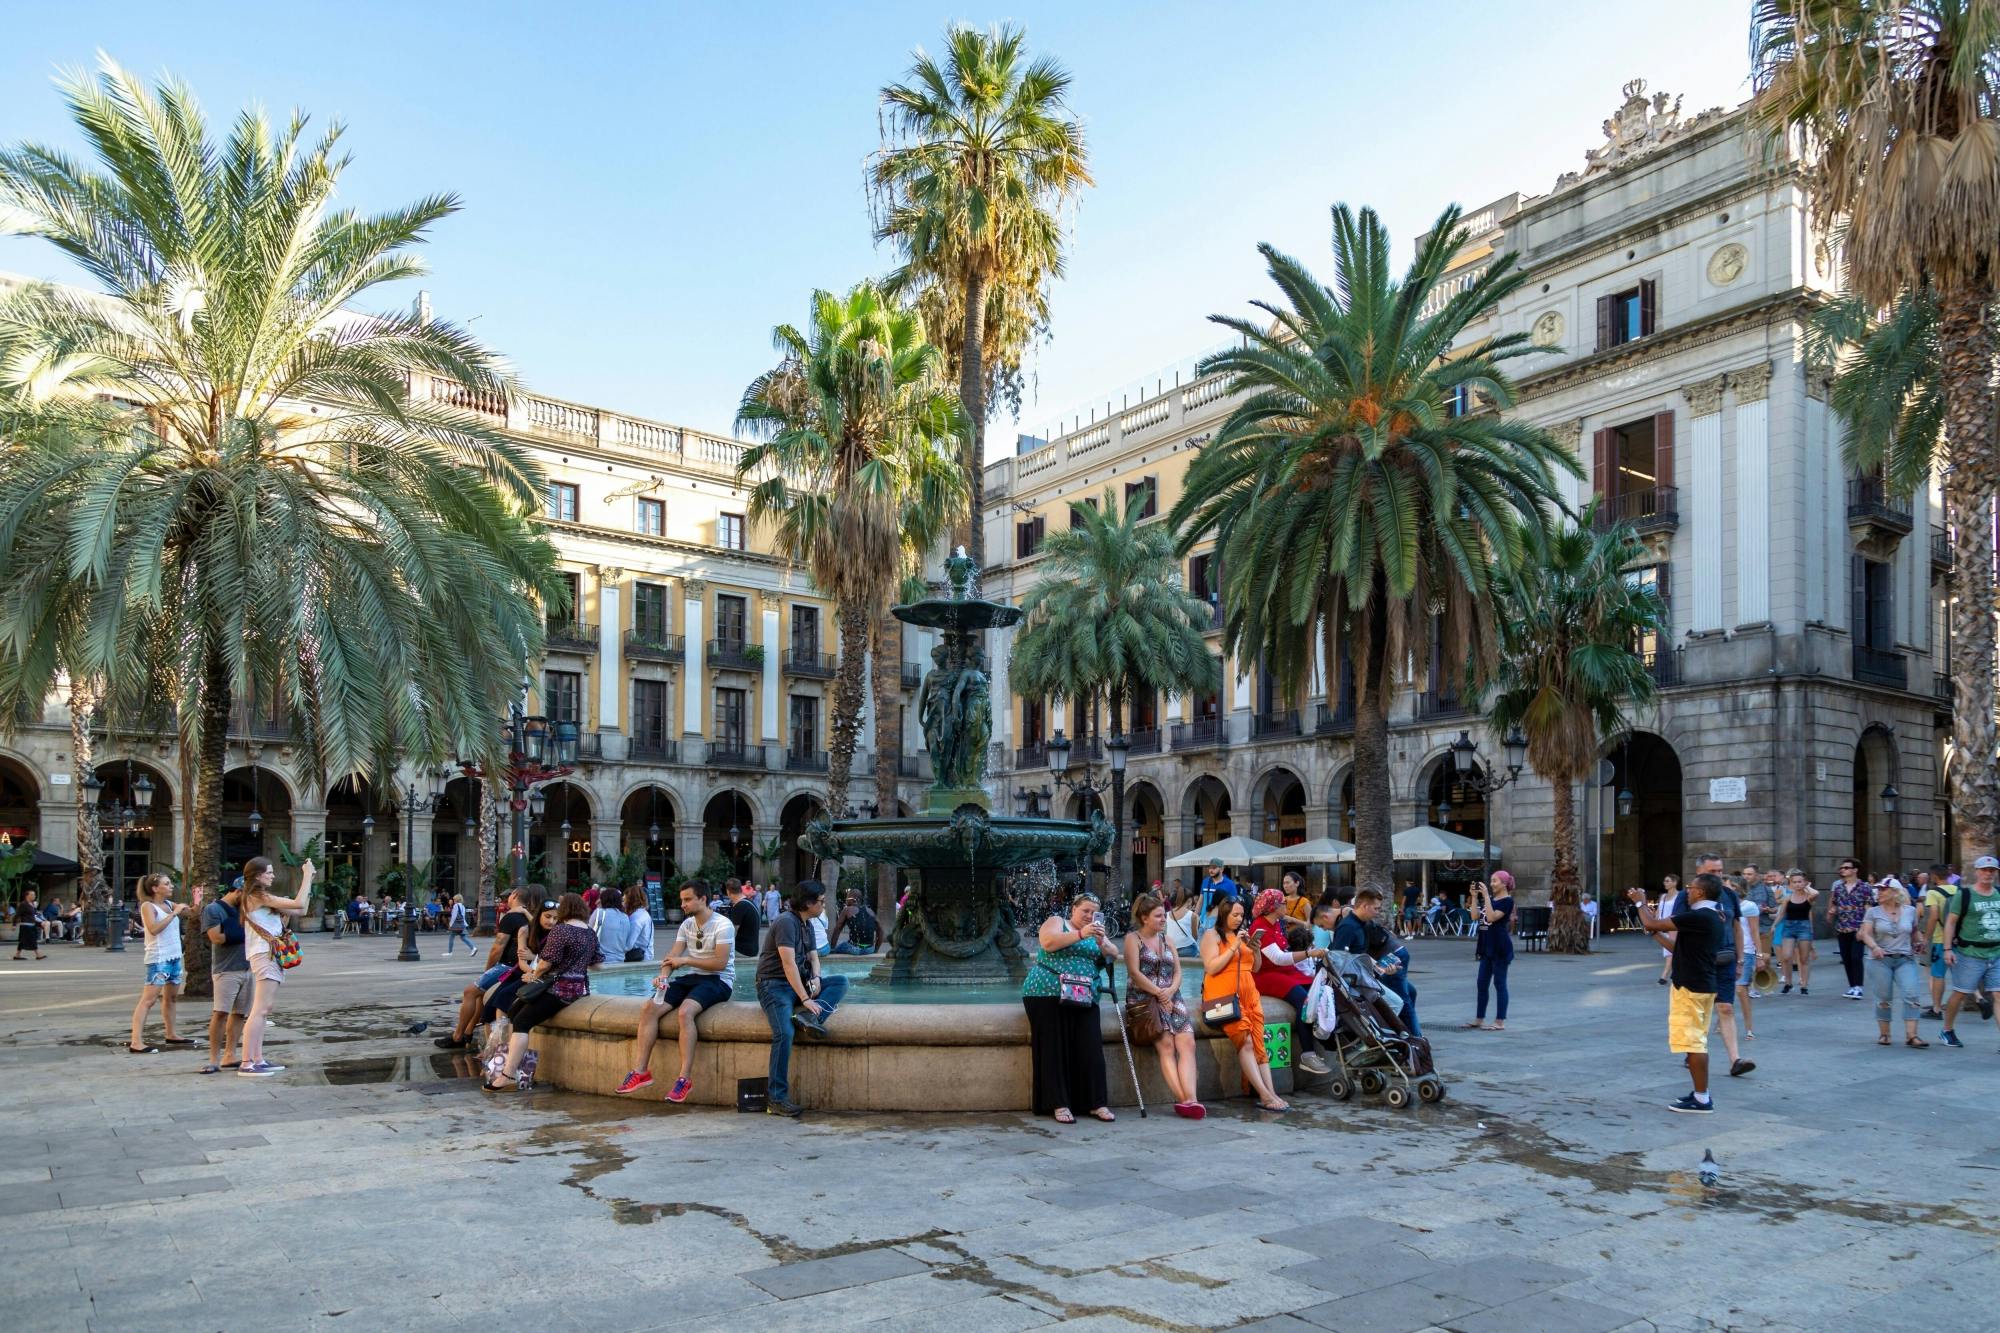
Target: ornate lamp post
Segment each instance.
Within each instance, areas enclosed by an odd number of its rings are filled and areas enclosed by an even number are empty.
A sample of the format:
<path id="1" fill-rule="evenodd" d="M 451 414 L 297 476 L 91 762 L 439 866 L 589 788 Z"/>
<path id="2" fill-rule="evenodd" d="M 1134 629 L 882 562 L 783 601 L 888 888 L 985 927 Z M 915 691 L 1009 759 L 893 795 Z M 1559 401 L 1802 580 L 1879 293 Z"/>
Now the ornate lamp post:
<path id="1" fill-rule="evenodd" d="M 1900 861 L 1900 832 L 1895 819 L 1898 810 L 1899 792 L 1893 783 L 1887 783 L 1879 795 L 1885 814 L 1888 818 L 1890 833 L 1890 855 L 1891 871 L 1894 872 Z"/>
<path id="2" fill-rule="evenodd" d="M 1476 764 L 1477 745 L 1464 729 L 1450 747 L 1457 783 L 1467 789 L 1481 794 L 1487 805 L 1483 822 L 1482 883 L 1490 879 L 1492 806 L 1490 796 L 1519 779 L 1525 762 L 1526 740 L 1517 726 L 1510 727 L 1502 742 L 1506 753 L 1507 771 L 1503 776 L 1481 771 Z"/>
<path id="3" fill-rule="evenodd" d="M 414 820 L 419 809 L 435 814 L 444 801 L 444 784 L 453 771 L 448 766 L 436 772 L 425 770 L 427 789 L 420 791 L 415 776 L 405 783 L 400 805 L 405 814 L 405 863 L 411 872 L 405 878 L 407 900 L 405 904 L 401 947 L 397 956 L 398 961 L 421 961 L 416 939 L 416 918 L 420 906 L 417 902 L 414 869 Z"/>
<path id="4" fill-rule="evenodd" d="M 96 807 L 101 829 L 108 827 L 114 835 L 114 864 L 113 887 L 106 928 L 106 950 L 114 952 L 124 952 L 128 920 L 123 891 L 125 866 L 125 835 L 136 827 L 142 813 L 150 809 L 155 788 L 142 772 L 135 777 L 127 761 L 126 799 L 113 798 L 107 803 L 103 796 L 105 785 L 93 772 L 82 784 L 88 800 Z"/>
<path id="5" fill-rule="evenodd" d="M 1052 780 L 1056 787 L 1065 788 L 1079 795 L 1097 795 L 1110 788 L 1113 799 L 1113 849 L 1109 874 L 1110 886 L 1122 900 L 1124 885 L 1117 864 L 1121 852 L 1124 779 L 1130 743 L 1122 733 L 1114 734 L 1105 743 L 1109 754 L 1110 772 L 1106 778 L 1094 780 L 1087 765 L 1082 776 L 1074 779 L 1068 775 L 1071 744 L 1059 727 L 1047 747 Z"/>
<path id="6" fill-rule="evenodd" d="M 512 883 L 517 889 L 527 883 L 527 819 L 531 812 L 538 823 L 544 803 L 535 785 L 569 773 L 576 759 L 579 735 L 578 725 L 570 720 L 552 724 L 546 716 L 528 714 L 526 700 L 534 681 L 524 673 L 519 683 L 520 694 L 509 706 L 508 731 L 510 808 L 512 812 Z"/>

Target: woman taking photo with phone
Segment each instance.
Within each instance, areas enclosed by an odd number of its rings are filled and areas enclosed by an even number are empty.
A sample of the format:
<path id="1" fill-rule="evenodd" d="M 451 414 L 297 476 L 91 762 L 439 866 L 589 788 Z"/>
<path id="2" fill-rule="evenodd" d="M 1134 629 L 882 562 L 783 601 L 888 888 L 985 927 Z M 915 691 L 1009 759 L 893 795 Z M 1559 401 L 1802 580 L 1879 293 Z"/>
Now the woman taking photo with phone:
<path id="1" fill-rule="evenodd" d="M 1022 1000 L 1030 1025 L 1033 1074 L 1032 1104 L 1036 1115 L 1050 1115 L 1060 1124 L 1074 1124 L 1073 1105 L 1084 1104 L 1094 1118 L 1108 1123 L 1116 1118 L 1109 1108 L 1095 976 L 1101 961 L 1114 956 L 1103 923 L 1098 920 L 1099 899 L 1084 891 L 1072 899 L 1066 916 L 1052 915 L 1040 927 L 1038 952 L 1022 986 Z"/>
<path id="2" fill-rule="evenodd" d="M 141 925 L 145 933 L 145 980 L 140 998 L 134 1008 L 128 1050 L 134 1054 L 155 1054 L 159 1048 L 146 1044 L 143 1037 L 145 1018 L 157 1001 L 162 1008 L 165 1046 L 193 1046 L 192 1040 L 180 1037 L 175 1030 L 175 993 L 184 976 L 184 959 L 180 919 L 188 910 L 187 905 L 171 902 L 172 882 L 163 872 L 145 875 L 138 887 Z"/>
<path id="3" fill-rule="evenodd" d="M 1515 954 L 1511 928 L 1514 905 L 1512 875 L 1503 869 L 1493 873 L 1491 888 L 1485 882 L 1475 882 L 1471 888 L 1468 905 L 1478 923 L 1475 952 L 1478 963 L 1475 1019 L 1463 1026 L 1471 1029 L 1504 1030 L 1509 1000 L 1507 973 Z M 1490 986 L 1496 1004 L 1494 1022 L 1489 1026 L 1486 1022 Z"/>
<path id="4" fill-rule="evenodd" d="M 1249 935 L 1245 905 L 1237 898 L 1220 899 L 1213 922 L 1202 934 L 1199 948 L 1204 971 L 1202 1008 L 1205 1023 L 1226 1035 L 1237 1050 L 1245 1089 L 1256 1096 L 1262 1109 L 1279 1112 L 1291 1109 L 1274 1091 L 1264 1033 L 1264 1016 L 1254 973 L 1263 960 Z"/>
<path id="5" fill-rule="evenodd" d="M 1198 1098 L 1193 1026 L 1180 993 L 1182 977 L 1180 959 L 1167 934 L 1168 910 L 1157 894 L 1145 893 L 1133 900 L 1133 917 L 1137 927 L 1123 938 L 1127 980 L 1126 1015 L 1134 1042 L 1151 1041 L 1158 1055 L 1162 1076 L 1175 1100 L 1174 1112 L 1183 1118 L 1202 1119 L 1206 1113 Z"/>
<path id="6" fill-rule="evenodd" d="M 270 1077 L 285 1069 L 263 1059 L 263 1041 L 268 1018 L 285 973 L 273 955 L 272 946 L 288 930 L 287 919 L 307 913 L 315 868 L 309 859 L 302 864 L 300 890 L 295 898 L 280 898 L 271 893 L 276 877 L 274 864 L 267 858 L 257 857 L 245 864 L 239 911 L 244 925 L 245 953 L 255 989 L 242 1037 L 242 1061 L 237 1072 L 240 1077 Z"/>

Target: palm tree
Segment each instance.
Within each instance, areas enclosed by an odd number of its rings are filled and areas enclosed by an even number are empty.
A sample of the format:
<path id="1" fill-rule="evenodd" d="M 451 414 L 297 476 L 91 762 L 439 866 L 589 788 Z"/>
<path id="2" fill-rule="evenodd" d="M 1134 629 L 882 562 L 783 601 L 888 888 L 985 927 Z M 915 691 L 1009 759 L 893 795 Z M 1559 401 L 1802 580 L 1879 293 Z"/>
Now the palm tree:
<path id="1" fill-rule="evenodd" d="M 1598 528 L 1597 504 L 1593 500 L 1577 526 L 1564 526 L 1548 536 L 1542 557 L 1513 568 L 1502 580 L 1501 651 L 1490 694 L 1492 727 L 1501 732 L 1518 725 L 1526 737 L 1528 763 L 1553 787 L 1555 860 L 1551 882 L 1550 949 L 1560 952 L 1588 952 L 1588 922 L 1579 909 L 1580 882 L 1575 791 L 1597 762 L 1601 740 L 1625 728 L 1629 711 L 1646 707 L 1658 695 L 1653 677 L 1636 648 L 1667 631 L 1666 607 L 1657 590 L 1630 577 L 1626 571 L 1646 551 L 1628 524 Z"/>
<path id="2" fill-rule="evenodd" d="M 1170 514 L 1183 554 L 1213 531 L 1224 557 L 1225 646 L 1240 660 L 1260 656 L 1287 692 L 1303 689 L 1317 657 L 1330 680 L 1343 635 L 1356 689 L 1355 778 L 1357 873 L 1361 881 L 1388 884 L 1392 874 L 1387 710 L 1400 667 L 1431 662 L 1434 645 L 1450 674 L 1489 675 L 1498 646 L 1494 581 L 1533 552 L 1558 501 L 1556 474 L 1581 474 L 1575 459 L 1537 428 L 1490 411 L 1452 417 L 1446 404 L 1463 390 L 1506 410 L 1515 400 L 1503 363 L 1535 351 L 1525 333 L 1482 340 L 1443 360 L 1467 326 L 1491 313 L 1523 280 L 1508 253 L 1427 315 L 1424 308 L 1464 238 L 1456 205 L 1444 210 L 1400 282 L 1390 277 L 1390 238 L 1372 209 L 1332 211 L 1337 287 L 1322 286 L 1301 264 L 1266 245 L 1260 247 L 1284 301 L 1252 303 L 1273 318 L 1270 326 L 1220 315 L 1211 318 L 1240 335 L 1244 345 L 1203 359 L 1199 372 L 1230 375 L 1242 398 L 1190 467 L 1183 495 Z"/>
<path id="3" fill-rule="evenodd" d="M 756 479 L 748 500 L 750 520 L 771 525 L 781 548 L 805 565 L 816 586 L 835 603 L 842 646 L 830 722 L 828 807 L 843 811 L 863 703 L 870 639 L 904 576 L 964 512 L 965 480 L 956 458 L 965 423 L 956 398 L 942 379 L 939 352 L 925 340 L 922 319 L 885 295 L 878 284 L 863 281 L 843 297 L 815 291 L 806 332 L 785 324 L 773 330 L 780 363 L 747 386 L 738 410 L 737 427 L 761 439 L 743 451 L 738 475 Z M 877 779 L 880 798 L 886 759 L 888 800 L 893 804 L 899 744 L 884 755 L 878 728 Z"/>
<path id="4" fill-rule="evenodd" d="M 216 142 L 188 88 L 170 80 L 151 90 L 107 60 L 98 77 L 68 76 L 63 97 L 95 163 L 29 143 L 0 150 L 0 213 L 14 230 L 50 240 L 102 287 L 101 293 L 27 287 L 0 307 L 11 384 L 40 398 L 107 396 L 133 404 L 121 428 L 56 451 L 7 432 L 0 452 L 0 654 L 13 657 L 0 705 L 46 698 L 57 662 L 35 646 L 38 629 L 62 605 L 82 606 L 81 668 L 112 690 L 180 703 L 181 744 L 195 757 L 190 876 L 216 876 L 227 721 L 238 697 L 285 704 L 304 765 L 314 776 L 389 769 L 398 755 L 476 754 L 499 762 L 496 726 L 523 664 L 541 653 L 542 615 L 533 594 L 553 590 L 553 553 L 530 516 L 544 483 L 524 450 L 428 392 L 433 377 L 486 394 L 509 390 L 500 362 L 461 330 L 417 314 L 357 315 L 351 305 L 379 285 L 423 272 L 411 249 L 458 204 L 447 195 L 368 217 L 331 206 L 344 167 L 337 126 L 310 141 L 301 115 L 277 130 L 253 109 Z"/>
<path id="5" fill-rule="evenodd" d="M 1954 703 L 1952 804 L 1963 858 L 1991 852 L 2000 833 L 2000 775 L 1992 761 L 1997 741 L 1994 686 L 1995 616 L 1991 512 L 2000 487 L 2000 459 L 1994 443 L 1996 299 L 2000 299 L 2000 9 L 1984 0 L 1758 0 L 1752 10 L 1751 41 L 1757 113 L 1774 140 L 1795 146 L 1819 222 L 1842 232 L 1846 281 L 1871 312 L 1887 310 L 1904 297 L 1928 302 L 1935 310 L 1945 507 L 1953 533 L 1955 586 L 1952 615 Z"/>
<path id="6" fill-rule="evenodd" d="M 926 314 L 954 312 L 961 321 L 945 354 L 958 371 L 959 393 L 970 425 L 961 459 L 971 489 L 964 544 L 980 570 L 985 566 L 982 528 L 984 431 L 993 388 L 1017 383 L 1020 355 L 1046 319 L 1046 288 L 1063 270 L 1061 211 L 1091 181 L 1081 124 L 1068 113 L 1069 73 L 1051 57 L 1027 58 L 1024 30 L 1008 24 L 980 31 L 959 24 L 947 29 L 943 62 L 919 50 L 905 82 L 883 88 L 884 144 L 870 170 L 879 213 L 877 236 L 895 243 L 903 262 L 886 282 L 892 292 L 918 293 Z"/>
<path id="7" fill-rule="evenodd" d="M 1106 697 L 1113 737 L 1124 736 L 1126 702 L 1137 693 L 1190 694 L 1220 688 L 1220 669 L 1203 638 L 1212 616 L 1207 602 L 1188 593 L 1182 585 L 1172 532 L 1164 523 L 1140 523 L 1152 498 L 1149 489 L 1128 499 L 1121 514 L 1114 492 L 1107 487 L 1099 504 L 1072 500 L 1070 528 L 1045 540 L 1039 581 L 1023 601 L 1023 626 L 1011 650 L 1011 688 L 1025 697 L 1095 700 Z M 1124 810 L 1123 771 L 1113 769 L 1112 817 L 1122 837 Z"/>

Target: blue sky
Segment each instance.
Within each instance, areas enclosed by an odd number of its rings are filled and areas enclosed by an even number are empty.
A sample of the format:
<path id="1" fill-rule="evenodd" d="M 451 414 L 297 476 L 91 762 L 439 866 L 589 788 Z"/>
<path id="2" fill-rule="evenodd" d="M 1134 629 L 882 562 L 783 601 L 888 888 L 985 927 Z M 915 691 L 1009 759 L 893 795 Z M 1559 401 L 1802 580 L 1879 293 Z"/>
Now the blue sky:
<path id="1" fill-rule="evenodd" d="M 170 71 L 192 83 L 216 123 L 250 102 L 345 121 L 355 162 L 344 180 L 344 201 L 366 210 L 449 189 L 465 202 L 427 246 L 433 304 L 508 355 L 534 390 L 712 430 L 727 430 L 743 385 L 769 362 L 771 325 L 801 318 L 812 287 L 842 288 L 891 264 L 871 241 L 862 163 L 878 142 L 876 93 L 952 20 L 1024 22 L 1033 46 L 1070 66 L 1098 182 L 1075 215 L 1068 275 L 1053 294 L 1053 341 L 1037 351 L 1020 428 L 1031 431 L 1219 340 L 1207 317 L 1268 291 L 1253 246 L 1266 239 L 1329 272 L 1327 208 L 1336 199 L 1378 207 L 1403 248 L 1452 199 L 1471 208 L 1516 189 L 1538 193 L 1580 162 L 1630 77 L 1685 96 L 1687 112 L 1747 96 L 1746 3 L 1684 0 L 1668 6 L 1511 0 L 1417 4 L 1019 4 L 984 12 L 929 5 L 705 5 L 336 3 L 147 5 L 74 1 L 15 9 L 0 49 L 0 137 L 76 146 L 49 80 L 59 67 L 91 64 L 100 48 L 142 75 Z M 72 275 L 48 246 L 0 237 L 0 269 L 56 279 Z M 1015 423 L 996 418 L 989 445 L 1011 449 Z"/>

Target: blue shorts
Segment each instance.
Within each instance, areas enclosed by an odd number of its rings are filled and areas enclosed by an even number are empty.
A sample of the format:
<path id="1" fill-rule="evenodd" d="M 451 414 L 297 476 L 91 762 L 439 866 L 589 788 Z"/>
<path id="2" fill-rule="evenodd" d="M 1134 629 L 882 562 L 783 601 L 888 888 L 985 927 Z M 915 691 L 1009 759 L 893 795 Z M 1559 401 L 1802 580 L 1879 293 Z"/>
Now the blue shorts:
<path id="1" fill-rule="evenodd" d="M 678 1007 L 685 1002 L 691 1001 L 705 1011 L 729 1000 L 733 992 L 731 985 L 715 974 L 696 977 L 676 977 L 663 988 L 655 988 L 650 999 L 670 1010 Z"/>
<path id="2" fill-rule="evenodd" d="M 489 989 L 496 984 L 511 970 L 510 965 L 502 964 L 497 964 L 482 973 L 475 983 L 482 992 Z"/>
<path id="3" fill-rule="evenodd" d="M 1737 986 L 1738 962 L 1732 961 L 1727 963 L 1716 964 L 1716 1003 L 1733 1004 Z"/>
<path id="4" fill-rule="evenodd" d="M 1943 962 L 1943 944 L 1934 942 L 1930 947 L 1929 974 L 1934 978 L 1946 978 L 1949 974 L 1949 970 Z"/>
<path id="5" fill-rule="evenodd" d="M 146 962 L 145 985 L 152 986 L 177 985 L 182 982 L 184 975 L 184 959 L 177 958 L 158 962 Z"/>
<path id="6" fill-rule="evenodd" d="M 1950 971 L 1952 989 L 1962 994 L 1976 994 L 1987 991 L 2000 991 L 2000 958 L 1988 959 L 1976 958 L 1959 951 Z"/>
<path id="7" fill-rule="evenodd" d="M 1811 921 L 1783 920 L 1777 925 L 1776 940 L 1780 942 L 1792 940 L 1810 944 L 1814 941 L 1814 927 Z"/>

